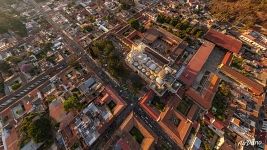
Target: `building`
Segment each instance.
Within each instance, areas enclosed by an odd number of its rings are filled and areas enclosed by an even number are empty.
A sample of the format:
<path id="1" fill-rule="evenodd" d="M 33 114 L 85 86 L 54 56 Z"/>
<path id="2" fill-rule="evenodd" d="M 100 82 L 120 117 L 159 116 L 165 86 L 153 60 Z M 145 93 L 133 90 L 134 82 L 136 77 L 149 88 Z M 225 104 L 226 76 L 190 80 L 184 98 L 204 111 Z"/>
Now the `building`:
<path id="1" fill-rule="evenodd" d="M 255 81 L 252 80 L 235 70 L 230 67 L 225 65 L 221 65 L 220 67 L 220 71 L 237 82 L 242 86 L 246 87 L 250 93 L 252 93 L 257 96 L 258 96 L 262 95 L 265 91 L 265 90 L 264 86 Z"/>
<path id="2" fill-rule="evenodd" d="M 140 43 L 137 47 L 133 46 L 131 51 L 127 54 L 127 56 L 125 60 L 127 64 L 143 78 L 148 83 L 150 87 L 157 95 L 161 96 L 168 90 L 169 90 L 175 93 L 179 88 L 182 85 L 176 80 L 175 76 L 177 71 L 173 69 L 168 65 L 169 61 L 166 59 L 161 59 L 161 57 L 155 57 L 154 53 L 155 53 L 153 50 L 142 43 Z"/>
<path id="3" fill-rule="evenodd" d="M 103 88 L 100 92 L 88 106 L 76 115 L 71 114 L 67 114 L 64 118 L 60 123 L 59 137 L 62 139 L 63 147 L 68 148 L 72 147 L 76 142 L 81 143 L 81 148 L 86 148 L 90 147 L 107 128 L 117 115 L 119 115 L 122 110 L 126 107 L 126 104 L 113 89 L 107 86 Z"/>
<path id="4" fill-rule="evenodd" d="M 199 114 L 199 110 L 198 106 L 194 104 L 191 100 L 186 97 L 182 99 L 181 99 L 176 95 L 169 97 L 170 101 L 168 102 L 166 106 L 166 110 L 160 114 L 160 119 L 159 124 L 165 133 L 174 140 L 174 141 L 181 149 L 185 149 L 186 147 L 190 147 L 191 144 L 195 144 L 190 139 L 194 139 L 195 135 L 198 131 L 198 123 L 196 122 L 196 118 L 197 118 Z"/>
<path id="5" fill-rule="evenodd" d="M 187 43 L 185 42 L 180 38 L 174 35 L 162 28 L 158 27 L 159 28 L 153 28 L 147 29 L 142 38 L 142 42 L 146 44 L 150 47 L 159 55 L 168 59 L 171 63 L 175 61 L 180 58 L 181 54 L 183 54 L 184 50 L 187 45 Z"/>
<path id="6" fill-rule="evenodd" d="M 152 101 L 155 100 L 154 97 L 157 96 L 152 90 L 148 92 L 140 99 L 139 105 L 148 113 L 148 114 L 153 120 L 157 121 L 160 126 L 167 135 L 173 139 L 178 146 L 182 149 L 187 148 L 185 147 L 190 147 L 194 144 L 195 140 L 195 133 L 197 133 L 199 129 L 198 124 L 195 119 L 198 117 L 199 110 L 198 106 L 194 104 L 191 100 L 186 97 L 182 99 L 175 94 L 167 94 L 160 98 L 165 103 L 162 110 L 160 110 L 156 107 L 153 107 Z"/>
<path id="7" fill-rule="evenodd" d="M 132 149 L 142 149 L 149 150 L 153 148 L 153 146 L 157 140 L 158 139 L 156 135 L 149 129 L 145 123 L 132 112 L 131 112 L 129 116 L 127 117 L 126 118 L 119 128 L 118 130 L 120 137 L 115 146 L 116 147 L 125 147 L 121 149 L 125 150 L 124 149 L 124 148 L 129 147 Z M 138 138 L 134 138 L 134 136 L 138 136 Z M 135 135 L 138 134 L 140 135 Z"/>
<path id="8" fill-rule="evenodd" d="M 184 71 L 181 75 L 179 79 L 185 86 L 187 90 L 186 89 L 185 95 L 189 97 L 195 102 L 202 108 L 207 111 L 211 106 L 212 101 L 217 89 L 220 79 L 217 73 L 217 67 L 221 62 L 228 63 L 230 57 L 228 53 L 220 49 L 216 48 L 214 44 L 208 41 L 205 41 L 202 45 L 197 51 L 191 59 L 187 65 Z"/>
<path id="9" fill-rule="evenodd" d="M 239 119 L 235 117 L 232 117 L 231 121 L 228 127 L 228 129 L 236 133 L 240 136 L 246 140 L 253 141 L 255 140 L 255 128 L 250 126 L 250 125 L 245 122 L 244 122 Z"/>
<path id="10" fill-rule="evenodd" d="M 263 35 L 255 31 L 250 31 L 248 32 L 247 32 L 239 36 L 240 39 L 246 43 L 256 48 L 256 49 L 260 49 L 261 50 L 266 51 L 267 47 L 267 37 L 266 37 Z"/>
<path id="11" fill-rule="evenodd" d="M 199 106 L 205 110 L 208 110 L 211 106 L 211 104 L 217 90 L 220 79 L 224 77 L 218 73 L 218 65 L 223 64 L 228 65 L 231 59 L 233 53 L 239 53 L 242 46 L 241 42 L 233 37 L 224 34 L 217 31 L 211 28 L 204 37 L 208 41 L 204 41 L 200 48 L 197 51 L 187 65 L 184 71 L 178 79 L 185 85 L 187 89 L 185 93 L 186 95 L 196 102 Z"/>
<path id="12" fill-rule="evenodd" d="M 229 35 L 226 35 L 213 29 L 211 29 L 204 35 L 204 39 L 205 39 L 213 43 L 218 46 L 223 48 L 233 53 L 239 53 L 240 50 L 242 46 L 242 42 Z"/>

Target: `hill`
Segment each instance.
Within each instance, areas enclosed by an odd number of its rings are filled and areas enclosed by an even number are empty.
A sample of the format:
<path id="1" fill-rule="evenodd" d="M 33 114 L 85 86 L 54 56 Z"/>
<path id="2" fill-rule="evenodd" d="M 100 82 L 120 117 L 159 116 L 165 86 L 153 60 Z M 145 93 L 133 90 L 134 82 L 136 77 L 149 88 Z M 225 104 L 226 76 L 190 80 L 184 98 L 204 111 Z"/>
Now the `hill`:
<path id="1" fill-rule="evenodd" d="M 214 17 L 221 21 L 228 21 L 231 23 L 237 23 L 241 22 L 241 23 L 245 24 L 245 28 L 249 28 L 255 26 L 253 25 L 258 24 L 266 28 L 267 28 L 267 1 L 265 0 L 211 0 L 209 4 L 209 8 Z"/>

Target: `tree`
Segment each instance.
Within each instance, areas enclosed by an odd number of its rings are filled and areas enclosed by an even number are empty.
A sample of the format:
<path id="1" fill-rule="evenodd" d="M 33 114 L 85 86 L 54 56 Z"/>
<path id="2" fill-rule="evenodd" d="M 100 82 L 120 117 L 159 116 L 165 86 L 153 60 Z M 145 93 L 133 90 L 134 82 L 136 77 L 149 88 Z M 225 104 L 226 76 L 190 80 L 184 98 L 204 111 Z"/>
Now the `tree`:
<path id="1" fill-rule="evenodd" d="M 176 26 L 179 20 L 179 19 L 180 18 L 176 17 L 172 19 L 171 19 L 170 23 L 172 26 Z"/>
<path id="2" fill-rule="evenodd" d="M 165 23 L 165 16 L 163 14 L 159 14 L 157 17 L 157 22 L 161 23 Z"/>
<path id="3" fill-rule="evenodd" d="M 5 94 L 5 89 L 4 82 L 1 82 L 0 80 L 0 99 L 2 95 L 3 97 Z"/>
<path id="4" fill-rule="evenodd" d="M 190 24 L 188 20 L 184 20 L 181 22 L 182 24 L 180 27 L 181 30 L 186 30 L 189 26 L 190 28 Z"/>
<path id="5" fill-rule="evenodd" d="M 203 35 L 203 31 L 199 30 L 201 31 L 196 31 L 198 32 L 194 35 L 198 38 L 201 37 Z"/>
<path id="6" fill-rule="evenodd" d="M 81 26 L 82 30 L 86 32 L 91 32 L 93 30 L 93 26 L 88 24 L 84 24 L 86 25 Z"/>
<path id="7" fill-rule="evenodd" d="M 22 58 L 18 56 L 10 56 L 6 58 L 6 61 L 11 62 L 9 63 L 17 64 L 22 61 Z"/>
<path id="8" fill-rule="evenodd" d="M 129 22 L 131 26 L 132 27 L 137 30 L 140 28 L 140 24 L 138 20 L 136 19 L 131 19 Z"/>
<path id="9" fill-rule="evenodd" d="M 34 142 L 39 143 L 44 141 L 50 138 L 51 138 L 50 134 L 48 134 L 51 129 L 51 127 L 50 120 L 48 118 L 44 117 L 40 117 L 40 118 L 34 121 L 31 125 L 28 130 L 29 135 L 33 138 Z"/>
<path id="10" fill-rule="evenodd" d="M 23 20 L 15 15 L 11 15 L 13 14 L 4 11 L 0 11 L 0 23 L 1 21 L 0 28 L 0 34 L 6 33 L 10 30 L 14 32 L 18 35 L 23 37 L 27 36 L 27 32 L 25 24 L 23 24 L 21 20 Z"/>
<path id="11" fill-rule="evenodd" d="M 67 111 L 67 112 L 71 110 L 78 110 L 82 109 L 83 105 L 81 104 L 76 96 L 71 96 L 69 97 L 65 100 L 63 104 L 64 106 L 65 111 Z"/>
<path id="12" fill-rule="evenodd" d="M 22 138 L 21 145 L 25 144 L 25 143 L 31 139 L 36 143 L 46 142 L 50 140 L 52 136 L 52 128 L 50 120 L 46 114 L 35 113 L 31 113 L 22 119 L 20 126 L 20 134 L 21 132 L 23 136 L 20 138 Z"/>
<path id="13" fill-rule="evenodd" d="M 12 67 L 5 61 L 0 61 L 0 72 L 3 73 L 7 73 L 5 74 L 10 73 L 10 69 Z"/>
<path id="14" fill-rule="evenodd" d="M 132 6 L 124 2 L 122 2 L 121 5 L 121 9 L 125 10 L 129 10 L 131 7 Z"/>
<path id="15" fill-rule="evenodd" d="M 13 83 L 11 87 L 13 91 L 14 91 L 21 87 L 21 83 L 17 81 Z"/>

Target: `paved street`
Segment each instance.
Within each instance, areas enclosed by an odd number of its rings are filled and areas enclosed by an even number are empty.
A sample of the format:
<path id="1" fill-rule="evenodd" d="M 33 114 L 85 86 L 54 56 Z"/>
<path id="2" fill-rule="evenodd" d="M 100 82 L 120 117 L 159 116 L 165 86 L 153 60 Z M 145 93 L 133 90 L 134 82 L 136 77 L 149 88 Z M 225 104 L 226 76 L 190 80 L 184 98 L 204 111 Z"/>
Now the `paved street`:
<path id="1" fill-rule="evenodd" d="M 34 89 L 42 84 L 46 81 L 48 80 L 59 72 L 63 69 L 67 67 L 67 66 L 63 60 L 62 62 L 52 68 L 48 69 L 48 70 L 37 77 L 31 81 L 27 83 L 22 87 L 17 90 L 9 95 L 6 96 L 1 99 L 0 104 L 0 111 L 2 111 L 10 106 L 20 99 L 26 95 Z"/>
<path id="2" fill-rule="evenodd" d="M 126 108 L 119 114 L 111 124 L 99 138 L 101 140 L 98 140 L 93 144 L 91 148 L 94 149 L 101 147 L 101 145 L 106 143 L 106 141 L 108 141 L 111 136 L 119 126 L 130 113 L 132 110 L 137 111 L 136 114 L 140 116 L 143 120 L 143 115 L 146 118 L 145 123 L 152 122 L 152 126 L 148 125 L 160 138 L 162 140 L 167 144 L 173 149 L 179 149 L 176 145 L 161 129 L 151 118 L 147 117 L 147 114 L 144 112 L 139 110 L 140 108 L 138 105 L 138 97 L 134 96 L 129 96 L 131 92 L 126 89 L 119 86 L 117 82 L 106 73 L 99 64 L 97 64 L 93 58 L 88 54 L 84 48 L 79 45 L 77 41 L 76 41 L 60 28 L 60 25 L 56 24 L 51 18 L 50 16 L 46 14 L 42 8 L 33 0 L 29 0 L 36 8 L 40 10 L 46 19 L 52 26 L 55 30 L 57 32 L 61 35 L 69 46 L 78 51 L 77 53 L 86 63 L 97 76 L 106 84 L 110 86 L 116 90 L 119 94 L 126 102 L 128 104 Z M 94 41 L 102 38 L 113 32 L 123 28 L 124 27 L 129 25 L 125 23 L 121 24 L 116 26 L 108 32 L 103 34 L 97 38 L 92 41 L 93 42 Z M 134 17 L 140 17 L 141 14 L 146 8 L 137 13 Z M 156 3 L 149 5 L 148 7 L 152 6 Z"/>

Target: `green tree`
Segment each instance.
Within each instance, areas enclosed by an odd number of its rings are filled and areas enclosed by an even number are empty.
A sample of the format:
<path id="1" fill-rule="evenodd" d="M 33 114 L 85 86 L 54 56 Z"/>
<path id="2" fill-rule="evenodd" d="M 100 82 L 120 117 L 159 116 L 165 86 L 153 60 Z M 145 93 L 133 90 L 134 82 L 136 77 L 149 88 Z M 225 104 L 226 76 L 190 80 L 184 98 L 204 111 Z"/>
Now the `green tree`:
<path id="1" fill-rule="evenodd" d="M 6 58 L 6 61 L 11 62 L 9 63 L 17 64 L 22 61 L 22 58 L 18 56 L 10 56 Z"/>
<path id="2" fill-rule="evenodd" d="M 2 60 L 1 62 L 0 60 L 0 72 L 3 73 L 7 73 L 5 74 L 10 73 L 10 68 L 12 67 L 8 64 L 10 63 L 6 63 L 8 62 Z"/>
<path id="3" fill-rule="evenodd" d="M 35 113 L 31 113 L 22 119 L 20 126 L 20 132 L 23 136 L 22 137 L 21 146 L 31 139 L 33 139 L 33 141 L 37 143 L 46 142 L 50 140 L 52 136 L 52 128 L 50 120 L 46 114 Z"/>
<path id="4" fill-rule="evenodd" d="M 66 112 L 73 110 L 78 110 L 82 109 L 83 105 L 81 104 L 76 96 L 71 96 L 69 97 L 65 100 L 63 104 L 64 106 L 65 111 L 68 111 Z"/>
<path id="5" fill-rule="evenodd" d="M 172 19 L 171 19 L 170 23 L 172 26 L 176 26 L 179 21 L 179 19 L 180 18 L 176 17 Z"/>
<path id="6" fill-rule="evenodd" d="M 50 138 L 50 134 L 46 133 L 51 130 L 51 126 L 50 121 L 48 118 L 44 117 L 40 117 L 40 119 L 35 120 L 31 125 L 28 130 L 29 135 L 33 138 L 34 142 L 39 143 L 44 141 Z"/>
<path id="7" fill-rule="evenodd" d="M 165 16 L 163 14 L 159 14 L 157 17 L 157 22 L 161 23 L 165 23 Z"/>
<path id="8" fill-rule="evenodd" d="M 0 97 L 4 95 L 5 95 L 5 89 L 4 82 L 0 82 Z"/>
<path id="9" fill-rule="evenodd" d="M 121 9 L 125 10 L 129 10 L 131 7 L 132 6 L 124 2 L 122 2 L 121 5 Z"/>
<path id="10" fill-rule="evenodd" d="M 131 19 L 129 22 L 131 26 L 132 27 L 137 30 L 140 28 L 140 24 L 138 20 L 136 19 Z"/>
<path id="11" fill-rule="evenodd" d="M 194 35 L 198 38 L 201 37 L 203 35 L 203 31 L 199 30 L 201 31 L 199 31 Z"/>
<path id="12" fill-rule="evenodd" d="M 27 31 L 25 26 L 22 22 L 21 19 L 22 21 L 22 19 L 13 14 L 12 16 L 12 14 L 8 12 L 9 13 L 1 11 L 0 12 L 0 23 L 1 21 L 0 28 L 0 34 L 6 33 L 10 30 L 14 32 L 20 36 L 24 37 L 27 36 Z"/>
<path id="13" fill-rule="evenodd" d="M 21 87 L 21 83 L 17 81 L 13 83 L 11 87 L 13 91 L 14 91 Z"/>

